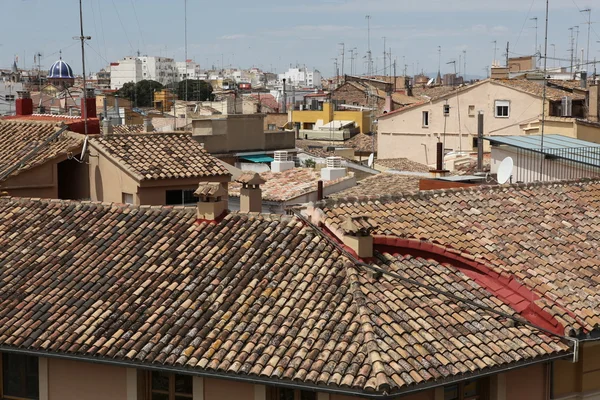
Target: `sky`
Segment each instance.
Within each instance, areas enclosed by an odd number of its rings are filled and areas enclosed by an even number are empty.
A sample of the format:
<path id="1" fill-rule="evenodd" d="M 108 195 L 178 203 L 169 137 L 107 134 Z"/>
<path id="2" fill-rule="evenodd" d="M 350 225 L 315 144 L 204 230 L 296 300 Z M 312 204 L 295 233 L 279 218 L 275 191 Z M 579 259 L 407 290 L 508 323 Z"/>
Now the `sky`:
<path id="1" fill-rule="evenodd" d="M 259 67 L 266 71 L 281 72 L 296 64 L 318 69 L 325 76 L 333 76 L 336 57 L 341 73 L 344 58 L 344 73 L 366 73 L 365 57 L 369 46 L 368 21 L 370 25 L 370 44 L 375 71 L 383 73 L 384 36 L 386 52 L 390 50 L 400 76 L 405 69 L 409 75 L 420 72 L 436 73 L 440 64 L 442 73 L 465 70 L 463 54 L 466 50 L 466 70 L 468 76 L 486 76 L 486 68 L 494 58 L 504 61 L 508 41 L 510 56 L 532 54 L 535 48 L 536 32 L 534 18 L 538 18 L 537 40 L 543 54 L 545 14 L 545 0 L 311 0 L 231 0 L 223 1 L 187 0 L 187 58 L 198 62 L 203 67 Z M 93 37 L 86 46 L 86 70 L 96 71 L 128 55 L 170 56 L 182 62 L 185 58 L 185 0 L 83 0 L 84 34 Z M 49 68 L 62 51 L 63 57 L 79 75 L 82 70 L 80 43 L 72 38 L 79 35 L 79 0 L 0 0 L 3 28 L 0 38 L 0 68 L 9 68 L 15 56 L 19 57 L 19 67 L 31 68 L 36 53 L 41 53 L 42 68 Z M 579 26 L 578 48 L 587 50 L 588 13 L 579 11 L 591 7 L 590 59 L 600 58 L 600 4 L 595 0 L 550 0 L 548 40 L 548 56 L 569 59 L 569 27 Z M 558 65 L 559 61 L 548 60 L 548 67 Z M 351 49 L 356 59 L 351 67 Z M 346 51 L 342 58 L 342 42 Z"/>

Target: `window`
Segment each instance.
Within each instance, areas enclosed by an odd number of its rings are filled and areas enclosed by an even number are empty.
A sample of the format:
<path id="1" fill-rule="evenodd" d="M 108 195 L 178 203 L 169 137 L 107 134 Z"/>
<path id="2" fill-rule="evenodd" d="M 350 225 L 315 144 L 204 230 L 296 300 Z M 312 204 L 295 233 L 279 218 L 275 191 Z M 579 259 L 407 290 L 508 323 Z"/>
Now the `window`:
<path id="1" fill-rule="evenodd" d="M 510 102 L 505 100 L 496 100 L 495 103 L 495 117 L 500 118 L 508 118 L 509 116 L 510 111 L 509 110 L 510 106 Z"/>
<path id="2" fill-rule="evenodd" d="M 444 400 L 486 400 L 487 396 L 485 395 L 487 388 L 487 379 L 481 379 L 479 380 L 474 380 L 466 381 L 444 387 Z"/>
<path id="3" fill-rule="evenodd" d="M 15 100 L 15 95 L 11 95 L 7 94 L 6 96 L 5 94 L 5 101 L 8 102 L 14 102 Z"/>
<path id="4" fill-rule="evenodd" d="M 193 395 L 193 380 L 191 376 L 153 371 L 151 374 L 151 386 L 150 390 L 151 394 L 151 400 L 181 400 L 192 399 Z"/>
<path id="5" fill-rule="evenodd" d="M 133 195 L 133 194 L 123 192 L 122 195 L 122 203 L 125 204 L 134 204 Z"/>
<path id="6" fill-rule="evenodd" d="M 197 203 L 197 200 L 194 195 L 194 190 L 166 190 L 166 205 L 188 205 Z"/>
<path id="7" fill-rule="evenodd" d="M 269 131 L 273 131 L 277 129 L 276 124 L 268 124 L 267 130 L 268 129 Z"/>
<path id="8" fill-rule="evenodd" d="M 300 390 L 296 389 L 282 388 L 269 387 L 266 396 L 267 400 L 316 400 L 317 396 L 316 392 Z"/>
<path id="9" fill-rule="evenodd" d="M 2 354 L 2 389 L 1 398 L 30 399 L 39 399 L 38 358 L 24 355 L 12 354 Z"/>
<path id="10" fill-rule="evenodd" d="M 473 149 L 477 149 L 478 147 L 478 137 L 473 137 L 472 140 L 472 147 Z"/>
<path id="11" fill-rule="evenodd" d="M 469 105 L 468 108 L 468 113 L 469 117 L 474 117 L 476 115 L 475 112 L 475 105 Z"/>
<path id="12" fill-rule="evenodd" d="M 429 125 L 429 111 L 423 111 L 422 114 L 422 126 L 424 127 L 428 127 Z"/>

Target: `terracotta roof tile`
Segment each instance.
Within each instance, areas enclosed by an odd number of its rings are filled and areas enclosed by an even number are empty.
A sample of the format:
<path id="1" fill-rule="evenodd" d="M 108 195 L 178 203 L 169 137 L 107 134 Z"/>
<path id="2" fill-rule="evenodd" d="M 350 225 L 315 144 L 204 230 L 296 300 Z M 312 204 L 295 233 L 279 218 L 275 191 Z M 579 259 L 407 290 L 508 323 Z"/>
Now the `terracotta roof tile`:
<path id="1" fill-rule="evenodd" d="M 418 176 L 404 175 L 384 172 L 364 179 L 358 182 L 356 186 L 350 188 L 333 194 L 327 197 L 336 199 L 347 198 L 362 198 L 375 197 L 383 195 L 402 194 L 400 193 L 414 192 L 419 190 L 419 181 L 423 178 Z"/>
<path id="2" fill-rule="evenodd" d="M 398 158 L 396 159 L 377 159 L 375 162 L 376 165 L 386 167 L 384 168 L 401 171 L 416 172 L 429 172 L 431 168 L 427 165 L 412 161 L 407 158 Z"/>
<path id="3" fill-rule="evenodd" d="M 116 134 L 122 134 L 139 133 L 143 133 L 145 132 L 145 128 L 143 124 L 139 124 L 137 125 L 114 125 L 113 128 L 113 132 Z"/>
<path id="4" fill-rule="evenodd" d="M 180 367 L 198 373 L 211 371 L 234 377 L 277 380 L 314 388 L 318 385 L 362 393 L 396 394 L 439 379 L 467 376 L 567 353 L 567 345 L 529 326 L 511 324 L 494 313 L 478 309 L 485 306 L 514 316 L 514 311 L 460 272 L 431 260 L 377 252 L 375 262 L 390 272 L 377 279 L 345 256 L 331 242 L 295 217 L 229 215 L 219 223 L 197 222 L 194 213 L 183 209 L 0 198 L 0 335 L 0 345 L 7 349 L 24 349 L 62 356 L 75 355 L 94 361 L 115 361 L 159 367 Z"/>
<path id="5" fill-rule="evenodd" d="M 113 157 L 141 180 L 147 180 L 219 176 L 230 175 L 227 170 L 220 161 L 206 152 L 200 144 L 192 138 L 191 134 L 133 134 L 101 136 L 91 139 L 90 143 Z"/>
<path id="6" fill-rule="evenodd" d="M 283 202 L 290 201 L 309 193 L 316 192 L 318 183 L 321 178 L 320 172 L 310 168 L 295 168 L 279 173 L 269 171 L 258 174 L 266 182 L 260 186 L 263 200 L 277 202 Z M 242 184 L 239 182 L 233 182 L 229 184 L 229 195 L 239 197 Z M 350 172 L 343 178 L 332 181 L 324 181 L 324 188 L 353 178 L 354 174 Z"/>
<path id="7" fill-rule="evenodd" d="M 495 273 L 514 277 L 539 295 L 535 304 L 560 322 L 568 334 L 572 330 L 589 332 L 596 329 L 600 321 L 600 292 L 597 288 L 600 274 L 600 242 L 600 214 L 597 210 L 600 204 L 600 181 L 583 180 L 572 182 L 555 182 L 551 183 L 432 191 L 360 201 L 352 198 L 318 203 L 325 213 L 329 225 L 338 226 L 349 216 L 359 213 L 370 213 L 379 233 L 401 237 L 422 239 L 483 262 Z"/>
<path id="8" fill-rule="evenodd" d="M 34 149 L 42 144 L 59 130 L 60 126 L 55 123 L 22 121 L 8 120 L 4 121 L 0 120 L 0 176 L 19 163 L 27 156 L 32 155 L 20 169 L 16 170 L 12 175 L 15 175 L 21 172 L 43 164 L 48 161 L 62 156 L 66 156 L 68 152 L 78 150 L 83 141 L 70 136 L 65 132 L 61 134 L 58 138 L 52 141 L 35 152 Z"/>

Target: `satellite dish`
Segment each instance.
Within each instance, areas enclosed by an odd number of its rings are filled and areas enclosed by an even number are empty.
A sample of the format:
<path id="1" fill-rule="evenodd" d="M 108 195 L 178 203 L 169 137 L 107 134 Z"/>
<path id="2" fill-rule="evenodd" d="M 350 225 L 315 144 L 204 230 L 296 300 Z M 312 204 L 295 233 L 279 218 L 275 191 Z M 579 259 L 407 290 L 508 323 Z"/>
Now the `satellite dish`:
<path id="1" fill-rule="evenodd" d="M 499 184 L 503 184 L 507 182 L 511 178 L 513 170 L 514 165 L 512 157 L 506 157 L 501 163 L 498 169 L 497 174 L 497 180 Z"/>
<path id="2" fill-rule="evenodd" d="M 374 162 L 374 153 L 371 153 L 368 159 L 368 167 L 372 167 Z"/>
<path id="3" fill-rule="evenodd" d="M 72 159 L 79 163 L 84 163 L 85 157 L 86 152 L 88 147 L 88 137 L 86 136 L 83 144 L 81 154 L 79 159 L 70 153 L 68 155 L 68 159 L 70 160 Z"/>

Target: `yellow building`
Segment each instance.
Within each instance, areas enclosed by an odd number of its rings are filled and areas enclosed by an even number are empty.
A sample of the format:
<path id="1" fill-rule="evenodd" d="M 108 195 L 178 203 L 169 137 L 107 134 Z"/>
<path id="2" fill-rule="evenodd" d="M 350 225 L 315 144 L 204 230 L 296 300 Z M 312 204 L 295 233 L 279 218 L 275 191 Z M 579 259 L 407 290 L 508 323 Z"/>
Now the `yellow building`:
<path id="1" fill-rule="evenodd" d="M 173 103 L 177 98 L 171 91 L 167 89 L 163 89 L 154 93 L 154 99 L 153 103 L 155 108 L 160 111 L 164 112 L 168 112 L 171 110 Z"/>
<path id="2" fill-rule="evenodd" d="M 331 103 L 324 102 L 321 110 L 299 110 L 289 111 L 289 120 L 294 123 L 299 123 L 302 130 L 311 130 L 327 124 L 333 121 L 354 121 L 356 125 L 360 130 L 360 133 L 368 133 L 371 129 L 371 111 L 349 110 L 337 111 L 333 109 Z"/>

